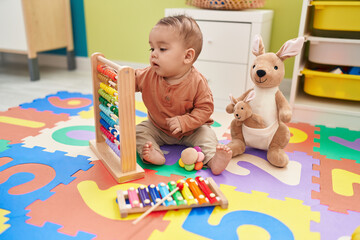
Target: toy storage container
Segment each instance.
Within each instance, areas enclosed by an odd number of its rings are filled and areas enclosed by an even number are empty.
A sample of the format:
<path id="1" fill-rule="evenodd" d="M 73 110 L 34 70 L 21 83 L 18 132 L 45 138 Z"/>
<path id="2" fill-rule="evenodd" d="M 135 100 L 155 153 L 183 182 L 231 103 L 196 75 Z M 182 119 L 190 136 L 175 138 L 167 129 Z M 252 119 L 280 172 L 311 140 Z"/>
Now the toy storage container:
<path id="1" fill-rule="evenodd" d="M 326 30 L 345 31 L 360 31 L 360 1 L 312 1 L 311 3 L 314 7 L 314 12 L 313 27 L 316 29 Z"/>
<path id="2" fill-rule="evenodd" d="M 306 68 L 300 72 L 305 76 L 304 83 L 304 90 L 307 94 L 323 97 L 334 98 L 339 99 L 360 101 L 360 75 L 338 74 L 330 73 L 312 70 Z"/>
<path id="3" fill-rule="evenodd" d="M 351 39 L 347 39 L 327 38 L 310 36 L 306 39 L 310 41 L 309 52 L 309 60 L 315 63 L 335 65 L 348 66 L 360 66 L 360 40 Z"/>

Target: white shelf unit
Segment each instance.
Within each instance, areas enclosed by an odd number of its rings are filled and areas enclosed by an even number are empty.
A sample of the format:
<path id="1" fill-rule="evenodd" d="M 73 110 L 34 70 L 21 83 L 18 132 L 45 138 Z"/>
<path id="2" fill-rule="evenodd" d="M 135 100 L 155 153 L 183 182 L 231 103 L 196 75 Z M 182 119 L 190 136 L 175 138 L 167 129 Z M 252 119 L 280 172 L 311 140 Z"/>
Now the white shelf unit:
<path id="1" fill-rule="evenodd" d="M 190 16 L 196 20 L 202 31 L 203 35 L 203 49 L 198 59 L 194 65 L 207 79 L 214 97 L 215 107 L 217 111 L 225 112 L 225 108 L 230 103 L 229 96 L 230 93 L 237 97 L 253 86 L 249 73 L 251 65 L 254 59 L 251 49 L 252 41 L 255 35 L 259 34 L 262 36 L 266 49 L 269 49 L 273 14 L 273 10 L 256 9 L 237 11 L 209 10 L 186 8 L 174 9 L 165 9 L 165 15 L 168 16 L 183 14 Z"/>
<path id="2" fill-rule="evenodd" d="M 355 44 L 360 48 L 360 40 L 355 39 L 339 38 L 342 34 L 341 32 L 330 32 L 330 35 L 325 34 L 326 37 L 313 36 L 313 32 L 318 30 L 312 29 L 312 20 L 314 8 L 311 4 L 311 0 L 303 0 L 302 11 L 299 29 L 299 36 L 304 36 L 306 40 L 303 50 L 295 59 L 290 96 L 290 104 L 293 110 L 292 121 L 309 123 L 313 125 L 324 125 L 330 127 L 343 127 L 355 130 L 360 130 L 360 101 L 354 101 L 331 98 L 313 96 L 304 92 L 304 83 L 301 71 L 311 63 L 308 57 L 308 49 L 311 40 L 321 44 L 325 44 L 325 42 L 332 44 L 337 43 L 344 44 L 348 43 Z M 360 66 L 360 61 L 351 61 L 349 58 L 340 60 L 344 65 L 355 66 Z M 323 56 L 324 61 L 320 63 L 316 56 L 309 56 L 312 58 L 318 63 L 323 64 L 334 64 L 328 56 Z M 337 57 L 339 62 L 339 56 L 343 49 L 341 47 L 333 58 Z M 354 51 L 358 51 L 358 49 L 354 47 Z M 342 36 L 347 36 L 347 32 Z M 328 37 L 332 35 L 337 37 Z M 324 33 L 323 31 L 320 35 Z"/>

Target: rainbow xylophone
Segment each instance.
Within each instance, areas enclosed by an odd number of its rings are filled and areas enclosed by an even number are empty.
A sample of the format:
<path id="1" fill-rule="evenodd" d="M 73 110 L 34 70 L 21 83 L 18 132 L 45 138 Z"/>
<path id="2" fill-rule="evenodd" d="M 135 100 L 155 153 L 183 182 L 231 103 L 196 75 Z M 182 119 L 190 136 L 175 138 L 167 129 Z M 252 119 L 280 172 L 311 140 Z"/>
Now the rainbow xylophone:
<path id="1" fill-rule="evenodd" d="M 184 186 L 181 191 L 176 191 L 172 196 L 167 198 L 163 204 L 157 207 L 155 211 L 179 209 L 213 206 L 217 206 L 218 205 L 225 209 L 228 207 L 228 201 L 213 179 L 209 177 L 205 179 L 198 176 L 195 178 L 181 179 L 176 182 L 174 180 L 167 183 L 151 184 L 147 186 L 142 185 L 136 189 L 134 188 L 130 188 L 126 190 L 121 190 L 117 191 L 117 200 L 119 207 L 121 217 L 123 218 L 128 216 L 128 214 L 145 212 L 173 190 L 177 187 L 177 182 L 183 182 Z"/>

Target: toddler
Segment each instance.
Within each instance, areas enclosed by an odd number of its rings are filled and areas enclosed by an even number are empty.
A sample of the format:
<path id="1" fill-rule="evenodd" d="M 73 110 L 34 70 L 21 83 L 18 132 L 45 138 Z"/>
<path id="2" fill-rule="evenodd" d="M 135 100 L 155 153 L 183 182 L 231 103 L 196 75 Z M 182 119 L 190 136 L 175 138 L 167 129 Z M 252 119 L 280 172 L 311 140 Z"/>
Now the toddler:
<path id="1" fill-rule="evenodd" d="M 203 42 L 201 30 L 193 18 L 182 15 L 162 18 L 152 29 L 149 35 L 150 52 L 150 67 L 136 70 L 136 91 L 142 92 L 143 101 L 148 111 L 148 120 L 136 125 L 136 138 L 137 150 L 143 161 L 157 165 L 165 164 L 165 158 L 159 146 L 166 144 L 178 144 L 188 146 L 200 146 L 205 156 L 204 163 L 210 168 L 213 174 L 218 175 L 226 168 L 232 156 L 232 152 L 229 147 L 218 143 L 216 135 L 210 126 L 214 122 L 210 117 L 214 111 L 213 96 L 205 78 L 193 65 L 201 51 Z"/>

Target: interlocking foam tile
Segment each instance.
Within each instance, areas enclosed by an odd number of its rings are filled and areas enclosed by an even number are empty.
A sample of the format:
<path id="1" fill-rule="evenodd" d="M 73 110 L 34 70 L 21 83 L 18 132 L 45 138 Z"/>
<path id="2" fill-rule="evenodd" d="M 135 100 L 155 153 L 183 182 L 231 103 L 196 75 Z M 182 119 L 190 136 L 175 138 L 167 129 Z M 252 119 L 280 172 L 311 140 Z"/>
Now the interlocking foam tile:
<path id="1" fill-rule="evenodd" d="M 42 148 L 36 147 L 32 149 L 22 147 L 21 144 L 14 144 L 8 149 L 0 153 L 0 161 L 2 162 L 4 158 L 7 163 L 0 165 L 0 184 L 1 188 L 0 195 L 0 208 L 12 211 L 8 217 L 16 216 L 24 214 L 24 208 L 33 202 L 38 199 L 45 200 L 53 194 L 51 190 L 60 183 L 67 184 L 74 180 L 73 174 L 80 170 L 86 171 L 92 166 L 85 156 L 69 157 L 58 151 L 53 153 L 44 152 Z M 7 160 L 11 157 L 11 161 Z"/>
<path id="2" fill-rule="evenodd" d="M 223 136 L 225 132 L 227 132 L 231 123 L 233 116 L 224 112 L 214 112 L 211 118 L 214 119 L 214 124 L 211 126 L 219 140 L 223 140 L 227 138 Z"/>
<path id="3" fill-rule="evenodd" d="M 0 209 L 0 234 L 10 227 L 10 224 L 6 224 L 6 222 L 10 219 L 4 216 L 8 214 L 11 212 L 3 209 Z"/>
<path id="4" fill-rule="evenodd" d="M 310 232 L 310 225 L 312 221 L 319 222 L 320 218 L 319 213 L 311 211 L 310 207 L 302 204 L 302 201 L 294 199 L 288 198 L 284 200 L 278 200 L 269 198 L 266 193 L 254 191 L 251 194 L 235 191 L 235 187 L 226 185 L 220 185 L 221 190 L 227 198 L 229 202 L 229 208 L 225 210 L 220 207 L 194 208 L 190 211 L 184 210 L 176 212 L 171 210 L 166 214 L 164 219 L 171 221 L 168 228 L 164 232 L 154 231 L 150 239 L 172 239 L 176 236 L 180 236 L 184 239 L 268 239 L 310 239 L 320 239 L 319 233 Z"/>
<path id="5" fill-rule="evenodd" d="M 22 146 L 31 148 L 35 146 L 39 146 L 45 148 L 44 151 L 53 152 L 57 150 L 65 152 L 67 156 L 73 156 L 82 155 L 90 157 L 89 161 L 90 160 L 99 160 L 89 147 L 89 140 L 95 139 L 94 119 L 90 118 L 85 119 L 79 116 L 73 116 L 75 117 L 70 117 L 68 121 L 62 122 L 57 123 L 55 127 L 42 130 L 40 134 L 34 137 L 31 136 L 23 139 L 24 145 Z"/>
<path id="6" fill-rule="evenodd" d="M 135 114 L 135 123 L 138 124 L 147 119 L 147 109 L 143 102 L 141 101 L 135 101 L 135 109 L 136 107 Z"/>
<path id="7" fill-rule="evenodd" d="M 319 133 L 320 137 L 319 139 L 315 139 L 314 141 L 320 143 L 320 147 L 314 147 L 314 151 L 318 152 L 322 155 L 326 156 L 327 158 L 339 160 L 342 158 L 357 160 L 355 161 L 360 164 L 360 131 L 350 131 L 349 129 L 341 128 L 330 128 L 323 126 L 318 126 L 320 129 Z"/>
<path id="8" fill-rule="evenodd" d="M 249 193 L 253 190 L 265 192 L 268 192 L 270 197 L 278 199 L 283 199 L 287 197 L 303 200 L 305 204 L 312 205 L 318 202 L 311 199 L 311 190 L 318 190 L 318 186 L 312 184 L 312 177 L 320 174 L 311 168 L 313 164 L 319 164 L 318 160 L 313 158 L 302 152 L 287 153 L 289 157 L 290 161 L 287 167 L 283 168 L 274 168 L 266 159 L 266 151 L 264 151 L 252 148 L 247 148 L 244 154 L 233 158 L 223 173 L 218 176 L 213 176 L 211 172 L 202 170 L 197 172 L 196 175 L 207 177 L 208 176 L 213 177 L 218 184 L 226 184 L 236 186 L 238 191 L 241 191 Z"/>
<path id="9" fill-rule="evenodd" d="M 94 235 L 87 233 L 83 232 L 79 232 L 76 236 L 71 236 L 59 233 L 57 230 L 62 226 L 50 223 L 45 223 L 43 226 L 39 227 L 27 224 L 25 222 L 26 217 L 17 217 L 9 220 L 11 227 L 1 234 L 1 239 L 10 239 L 14 240 L 19 239 L 48 239 L 46 240 L 54 239 L 58 239 L 71 240 L 75 239 L 80 240 L 89 240 L 94 238 Z"/>
<path id="10" fill-rule="evenodd" d="M 9 148 L 9 147 L 8 143 L 11 141 L 3 140 L 0 139 L 0 152 L 4 151 Z"/>
<path id="11" fill-rule="evenodd" d="M 312 169 L 312 165 L 318 163 L 319 161 L 304 153 L 300 152 L 287 153 L 289 157 L 290 161 L 287 167 L 283 168 L 274 168 L 266 159 L 266 151 L 251 148 L 247 148 L 244 154 L 233 158 L 223 174 L 214 177 L 209 171 L 199 171 L 195 174 L 204 177 L 211 176 L 219 184 L 226 184 L 234 186 L 240 191 L 249 193 L 253 190 L 265 192 L 268 192 L 270 197 L 278 199 L 283 199 L 287 197 L 303 200 L 305 204 L 312 205 L 318 202 L 313 200 L 310 196 L 312 190 L 318 190 L 318 186 L 312 184 L 312 176 L 318 176 L 318 172 Z"/>
<path id="12" fill-rule="evenodd" d="M 77 115 L 79 112 L 88 110 L 92 105 L 92 98 L 93 100 L 92 94 L 70 93 L 65 91 L 61 91 L 53 95 L 48 95 L 47 97 L 40 99 L 36 99 L 31 103 L 27 103 L 19 105 L 24 109 L 33 108 L 39 111 L 50 111 L 57 114 L 62 113 L 66 113 L 72 116 Z"/>
<path id="13" fill-rule="evenodd" d="M 287 125 L 290 131 L 291 136 L 288 144 L 284 150 L 287 152 L 294 152 L 292 151 L 304 152 L 311 156 L 314 156 L 313 147 L 319 145 L 316 143 L 314 143 L 314 138 L 318 138 L 318 135 L 314 132 L 319 130 L 319 128 L 305 123 L 288 123 Z"/>
<path id="14" fill-rule="evenodd" d="M 158 165 L 148 164 L 144 163 L 140 158 L 138 154 L 137 157 L 137 161 L 140 166 L 145 169 L 149 169 L 157 171 L 156 174 L 159 175 L 168 176 L 168 178 L 171 174 L 182 175 L 180 176 L 191 177 L 195 177 L 196 170 L 190 171 L 188 171 L 183 168 L 179 166 L 178 161 L 179 160 L 181 156 L 181 152 L 186 148 L 185 146 L 177 145 L 163 145 L 165 146 L 161 146 L 161 151 L 162 150 L 165 156 L 166 160 L 165 165 L 157 166 Z"/>
<path id="15" fill-rule="evenodd" d="M 313 182 L 320 185 L 319 191 L 313 191 L 311 196 L 315 199 L 319 199 L 321 204 L 329 206 L 328 210 L 344 213 L 348 213 L 348 210 L 360 212 L 360 164 L 358 164 L 353 160 L 341 159 L 341 161 L 325 158 L 324 156 L 320 156 L 320 165 L 314 165 L 314 170 L 320 171 L 320 177 L 314 177 Z"/>
<path id="16" fill-rule="evenodd" d="M 26 223 L 40 226 L 46 222 L 50 222 L 64 226 L 58 231 L 66 234 L 73 235 L 80 231 L 91 233 L 97 236 L 96 239 L 147 239 L 155 228 L 160 231 L 164 231 L 169 222 L 161 220 L 166 212 L 162 211 L 152 213 L 135 226 L 131 222 L 141 214 L 131 214 L 127 218 L 121 219 L 118 207 L 115 200 L 117 190 L 140 186 L 140 184 L 148 185 L 152 183 L 166 182 L 181 179 L 181 176 L 173 175 L 166 177 L 157 175 L 151 170 L 145 170 L 145 178 L 122 184 L 118 184 L 108 172 L 100 161 L 93 161 L 94 166 L 86 172 L 79 172 L 75 174 L 76 180 L 66 186 L 60 185 L 53 189 L 55 194 L 45 201 L 36 201 L 26 209 L 30 210 L 27 216 L 32 217 Z"/>
<path id="17" fill-rule="evenodd" d="M 40 130 L 53 127 L 55 123 L 61 121 L 65 121 L 69 118 L 67 114 L 54 114 L 48 111 L 40 112 L 33 109 L 22 109 L 19 107 L 15 107 L 17 108 L 12 108 L 5 112 L 0 112 L 0 134 L 1 138 L 5 140 L 9 140 L 11 144 L 20 143 L 22 138 L 29 136 L 34 136 L 38 134 Z"/>
<path id="18" fill-rule="evenodd" d="M 320 212 L 321 217 L 319 218 L 321 219 L 320 223 L 312 224 L 310 229 L 316 232 L 320 232 L 321 236 L 321 239 L 335 239 L 339 240 L 341 239 L 345 240 L 346 239 L 350 239 L 350 237 L 346 238 L 344 236 L 351 236 L 354 230 L 360 223 L 359 218 L 360 220 L 360 213 L 356 212 L 349 211 L 348 214 L 337 213 L 332 211 L 329 211 L 326 206 L 319 205 L 312 207 L 312 210 Z"/>

